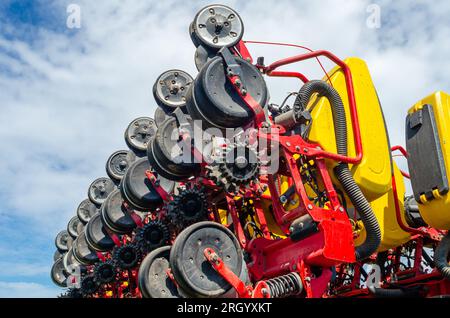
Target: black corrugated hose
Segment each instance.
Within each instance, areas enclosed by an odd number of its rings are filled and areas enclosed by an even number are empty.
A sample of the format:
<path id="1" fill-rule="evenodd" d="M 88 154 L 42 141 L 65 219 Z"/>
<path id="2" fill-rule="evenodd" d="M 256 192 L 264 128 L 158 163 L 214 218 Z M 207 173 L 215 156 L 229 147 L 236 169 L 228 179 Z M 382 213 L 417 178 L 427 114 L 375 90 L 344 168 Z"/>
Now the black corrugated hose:
<path id="1" fill-rule="evenodd" d="M 358 212 L 365 227 L 367 233 L 365 242 L 356 248 L 355 254 L 357 260 L 362 260 L 368 257 L 374 253 L 380 245 L 381 237 L 381 233 L 378 222 L 369 203 L 359 187 L 354 180 L 347 163 L 339 163 L 334 170 L 336 176 L 353 205 Z M 331 106 L 335 132 L 337 149 L 339 155 L 347 156 L 347 128 L 345 111 L 342 100 L 338 92 L 324 81 L 315 80 L 306 83 L 300 90 L 294 105 L 294 111 L 297 112 L 304 110 L 313 94 L 317 93 L 321 96 L 326 97 L 329 101 Z"/>
<path id="2" fill-rule="evenodd" d="M 450 279 L 450 266 L 448 260 L 449 255 L 450 251 L 450 231 L 449 231 L 446 236 L 442 239 L 435 251 L 434 258 L 435 265 L 438 270 L 446 279 Z"/>

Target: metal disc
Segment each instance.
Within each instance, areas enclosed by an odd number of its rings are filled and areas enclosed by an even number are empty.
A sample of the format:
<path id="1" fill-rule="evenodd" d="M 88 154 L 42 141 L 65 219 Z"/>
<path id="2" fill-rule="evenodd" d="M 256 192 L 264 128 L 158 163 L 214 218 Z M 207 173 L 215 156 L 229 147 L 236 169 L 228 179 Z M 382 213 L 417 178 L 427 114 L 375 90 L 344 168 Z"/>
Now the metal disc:
<path id="1" fill-rule="evenodd" d="M 60 259 L 56 260 L 52 267 L 51 272 L 51 277 L 53 281 L 57 286 L 62 287 L 67 287 L 66 280 L 67 278 L 64 267 L 63 261 L 60 257 Z"/>
<path id="2" fill-rule="evenodd" d="M 135 268 L 139 262 L 141 257 L 141 253 L 138 247 L 134 242 L 129 244 L 124 245 L 115 248 L 113 252 L 112 257 L 115 263 L 120 269 L 125 270 Z"/>
<path id="3" fill-rule="evenodd" d="M 127 211 L 124 205 L 124 201 L 122 198 L 120 190 L 117 189 L 110 194 L 107 199 L 104 203 L 101 208 L 101 215 L 104 226 L 108 227 L 109 230 L 117 234 L 126 234 L 132 232 L 137 226 L 133 219 Z"/>
<path id="4" fill-rule="evenodd" d="M 78 266 L 82 267 L 82 265 L 78 262 L 74 256 L 72 247 L 64 256 L 62 259 L 63 259 L 63 263 L 66 274 L 72 272 L 70 271 L 74 269 L 70 267 Z"/>
<path id="5" fill-rule="evenodd" d="M 217 56 L 217 52 L 213 51 L 213 50 L 202 45 L 201 45 L 196 48 L 194 59 L 197 70 L 200 72 L 204 65 L 212 59 Z"/>
<path id="6" fill-rule="evenodd" d="M 65 253 L 62 253 L 58 250 L 57 250 L 54 252 L 53 259 L 55 263 L 58 259 L 63 258 L 63 257 Z"/>
<path id="7" fill-rule="evenodd" d="M 183 71 L 179 70 L 170 70 L 160 75 L 156 81 L 153 87 L 153 94 L 156 101 L 161 107 L 170 109 L 174 109 L 178 107 L 184 107 L 186 103 L 186 99 L 185 97 L 189 87 L 193 83 L 193 78 L 187 73 Z"/>
<path id="8" fill-rule="evenodd" d="M 88 192 L 88 196 L 91 201 L 95 204 L 99 205 L 103 204 L 103 203 L 111 192 L 116 189 L 116 186 L 112 180 L 108 178 L 104 177 L 100 178 L 99 178 L 92 183 L 89 188 Z"/>
<path id="9" fill-rule="evenodd" d="M 254 117 L 253 111 L 247 105 L 226 76 L 224 69 L 224 63 L 221 57 L 215 57 L 204 66 L 194 82 L 194 84 L 187 94 L 187 110 L 193 120 L 203 120 L 203 127 L 215 127 L 223 129 L 243 127 L 250 123 Z M 268 101 L 268 93 L 266 84 L 260 72 L 250 63 L 240 58 L 236 58 L 237 63 L 241 66 L 242 72 L 242 80 L 249 95 L 261 106 L 265 107 Z"/>
<path id="10" fill-rule="evenodd" d="M 70 235 L 73 239 L 77 238 L 79 234 L 79 230 L 81 229 L 82 231 L 82 227 L 80 227 L 80 223 L 82 226 L 82 224 L 78 216 L 73 216 L 68 223 L 67 228 L 67 230 Z"/>
<path id="11" fill-rule="evenodd" d="M 156 126 L 159 127 L 166 119 L 170 117 L 161 107 L 157 107 L 154 114 L 155 122 Z"/>
<path id="12" fill-rule="evenodd" d="M 230 47 L 236 45 L 242 38 L 244 31 L 244 25 L 239 15 L 232 9 L 223 5 L 210 5 L 199 11 L 193 21 L 193 27 L 196 38 L 208 47 L 219 49 L 223 47 Z"/>
<path id="13" fill-rule="evenodd" d="M 66 230 L 62 230 L 64 231 L 59 232 L 56 237 L 55 240 L 55 245 L 56 247 L 59 251 L 64 252 L 68 251 L 72 245 L 73 240 L 72 238 Z"/>
<path id="14" fill-rule="evenodd" d="M 177 282 L 185 292 L 194 297 L 218 297 L 228 292 L 232 287 L 209 263 L 206 259 L 203 253 L 206 248 L 212 248 L 223 261 L 230 270 L 234 272 L 237 276 L 241 275 L 243 263 L 242 251 L 235 235 L 229 230 L 220 224 L 212 222 L 199 222 L 185 229 L 176 239 L 170 253 L 170 263 L 174 277 Z"/>
<path id="15" fill-rule="evenodd" d="M 168 277 L 167 272 L 169 268 L 170 246 L 164 246 L 153 251 L 144 258 L 139 269 L 138 278 L 138 285 L 143 297 L 146 298 L 180 298 L 179 292 L 177 287 L 172 280 Z"/>
<path id="16" fill-rule="evenodd" d="M 146 175 L 146 171 L 151 171 L 152 169 L 147 159 L 143 157 L 132 164 L 126 173 L 121 183 L 120 190 L 125 201 L 134 209 L 140 211 L 149 211 L 160 205 L 162 202 L 162 198 L 154 188 L 152 184 Z M 174 186 L 174 182 L 166 179 L 160 176 L 156 176 L 159 184 L 167 193 L 172 193 Z"/>
<path id="17" fill-rule="evenodd" d="M 88 199 L 85 199 L 85 200 L 81 202 L 77 209 L 77 215 L 80 220 L 85 224 L 89 222 L 90 218 L 96 213 L 98 212 L 98 207 Z"/>
<path id="18" fill-rule="evenodd" d="M 184 150 L 179 145 L 178 139 L 176 138 L 179 134 L 177 121 L 175 117 L 170 117 L 159 127 L 156 136 L 151 142 L 147 151 L 147 156 L 151 165 L 158 174 L 170 180 L 179 181 L 193 176 L 199 173 L 201 168 L 200 163 L 195 163 L 193 155 L 189 154 L 189 156 L 185 158 Z"/>
<path id="19" fill-rule="evenodd" d="M 109 177 L 115 181 L 120 182 L 129 166 L 136 160 L 136 155 L 130 151 L 125 150 L 121 150 L 112 154 L 108 159 L 106 165 L 106 171 Z"/>
<path id="20" fill-rule="evenodd" d="M 130 149 L 136 153 L 145 152 L 149 141 L 153 137 L 156 132 L 157 127 L 153 119 L 148 117 L 141 117 L 132 121 L 127 128 L 125 132 L 125 140 L 127 145 Z"/>
<path id="21" fill-rule="evenodd" d="M 100 213 L 96 213 L 91 219 L 87 225 L 85 231 L 86 237 L 86 241 L 90 249 L 100 252 L 105 252 L 111 250 L 115 245 L 114 241 L 107 232 L 103 225 Z"/>
<path id="22" fill-rule="evenodd" d="M 194 22 L 191 22 L 189 26 L 189 33 L 192 41 L 195 47 L 197 47 L 202 44 L 201 43 L 199 39 L 197 37 L 195 33 Z"/>
<path id="23" fill-rule="evenodd" d="M 89 248 L 86 238 L 85 234 L 83 231 L 77 238 L 74 242 L 73 245 L 72 250 L 74 257 L 80 264 L 87 265 L 91 265 L 95 264 L 99 260 L 96 252 L 93 250 Z"/>

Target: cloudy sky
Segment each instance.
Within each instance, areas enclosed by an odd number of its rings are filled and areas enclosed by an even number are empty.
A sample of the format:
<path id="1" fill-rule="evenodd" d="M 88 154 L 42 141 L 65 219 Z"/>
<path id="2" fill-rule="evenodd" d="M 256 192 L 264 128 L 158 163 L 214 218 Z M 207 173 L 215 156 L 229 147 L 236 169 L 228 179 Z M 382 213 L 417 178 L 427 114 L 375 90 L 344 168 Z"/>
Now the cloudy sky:
<path id="1" fill-rule="evenodd" d="M 0 280 L 0 297 L 53 297 L 62 292 L 52 284 L 49 275 L 54 250 L 53 239 L 75 213 L 77 205 L 86 197 L 87 187 L 95 178 L 105 175 L 104 166 L 109 154 L 124 147 L 123 132 L 128 123 L 137 116 L 152 116 L 155 109 L 151 88 L 157 76 L 165 70 L 179 67 L 195 76 L 194 51 L 187 29 L 197 10 L 210 2 L 205 1 L 101 0 L 96 1 L 2 0 L 0 4 Z M 335 0 L 307 1 L 293 0 L 259 1 L 219 1 L 238 9 L 246 26 L 245 39 L 279 41 L 302 44 L 315 49 L 329 49 L 341 57 L 358 56 L 367 61 L 382 102 L 393 144 L 403 144 L 404 119 L 407 109 L 418 100 L 436 90 L 450 91 L 450 1 L 341 1 Z M 277 49 L 251 46 L 254 56 L 265 56 L 267 62 L 301 52 L 296 49 Z M 279 102 L 287 92 L 297 90 L 295 81 L 269 80 L 273 102 Z M 81 8 L 81 28 L 67 28 L 67 6 L 73 2 Z M 381 16 L 380 28 L 368 28 L 367 20 L 373 11 L 371 4 L 379 5 Z M 298 66 L 313 79 L 323 77 L 315 63 Z"/>

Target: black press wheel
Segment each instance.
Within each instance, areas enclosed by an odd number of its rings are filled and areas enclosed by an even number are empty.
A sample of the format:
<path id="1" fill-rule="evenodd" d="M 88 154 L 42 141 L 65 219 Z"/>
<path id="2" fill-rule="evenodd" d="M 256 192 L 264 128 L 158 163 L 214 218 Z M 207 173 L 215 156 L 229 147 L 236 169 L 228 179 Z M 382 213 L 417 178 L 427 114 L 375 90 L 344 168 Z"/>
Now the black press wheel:
<path id="1" fill-rule="evenodd" d="M 87 224 L 85 229 L 86 241 L 90 249 L 99 252 L 105 252 L 111 250 L 115 244 L 113 240 L 103 225 L 100 213 L 95 214 Z"/>
<path id="2" fill-rule="evenodd" d="M 170 117 L 163 122 L 158 129 L 155 138 L 151 141 L 147 150 L 147 154 L 149 162 L 156 172 L 160 175 L 170 180 L 177 181 L 189 178 L 200 173 L 200 163 L 196 163 L 191 153 L 186 154 L 186 148 L 179 145 L 180 141 L 177 137 L 179 134 L 179 130 L 176 118 L 174 117 Z"/>
<path id="3" fill-rule="evenodd" d="M 136 160 L 136 156 L 133 152 L 126 150 L 121 150 L 112 154 L 108 159 L 106 165 L 106 171 L 109 177 L 116 182 L 120 182 L 129 166 Z"/>
<path id="4" fill-rule="evenodd" d="M 101 208 L 101 216 L 103 224 L 112 232 L 120 235 L 130 233 L 136 228 L 136 224 L 124 205 L 124 201 L 122 198 L 120 190 L 117 189 L 110 194 L 107 199 L 103 204 Z"/>
<path id="5" fill-rule="evenodd" d="M 120 188 L 122 196 L 127 203 L 134 209 L 140 211 L 150 211 L 159 206 L 163 201 L 161 197 L 152 184 L 146 175 L 146 171 L 153 170 L 146 158 L 142 158 L 133 163 L 127 171 L 121 183 Z M 170 193 L 174 190 L 175 183 L 160 176 L 157 177 L 160 186 L 168 193 Z"/>
<path id="6" fill-rule="evenodd" d="M 152 118 L 146 117 L 141 117 L 135 119 L 130 123 L 125 132 L 125 141 L 128 147 L 134 152 L 139 155 L 146 152 L 145 151 L 147 148 L 148 143 L 155 133 L 157 128 L 155 122 Z"/>
<path id="7" fill-rule="evenodd" d="M 172 280 L 168 277 L 167 272 L 169 268 L 170 246 L 166 246 L 156 249 L 145 257 L 140 266 L 138 276 L 138 286 L 141 293 L 144 298 L 179 298 L 181 297 L 176 286 Z"/>
<path id="8" fill-rule="evenodd" d="M 241 275 L 243 260 L 242 252 L 238 241 L 233 233 L 223 226 L 217 223 L 207 221 L 194 224 L 184 230 L 176 239 L 170 253 L 170 263 L 175 279 L 184 291 L 189 295 L 193 297 L 219 297 L 227 293 L 232 287 L 220 276 L 206 259 L 203 252 L 207 248 L 212 248 L 224 262 L 237 276 Z"/>
<path id="9" fill-rule="evenodd" d="M 74 258 L 81 264 L 84 265 L 92 265 L 98 262 L 98 257 L 96 252 L 90 248 L 86 240 L 86 237 L 84 232 L 82 232 L 77 238 L 74 242 L 73 245 L 72 250 Z"/>
<path id="10" fill-rule="evenodd" d="M 81 232 L 83 231 L 84 227 L 83 223 L 81 221 L 78 217 L 79 216 L 73 216 L 68 223 L 67 228 L 67 230 L 70 235 L 73 239 L 76 239 Z"/>
<path id="11" fill-rule="evenodd" d="M 66 252 L 71 248 L 73 240 L 69 233 L 65 230 L 59 232 L 56 237 L 55 240 L 55 245 L 57 249 L 61 252 Z"/>
<path id="12" fill-rule="evenodd" d="M 52 267 L 51 272 L 51 277 L 53 281 L 57 286 L 62 287 L 67 287 L 66 281 L 67 277 L 64 267 L 63 260 L 62 258 L 58 258 L 60 259 L 56 260 Z"/>
<path id="13" fill-rule="evenodd" d="M 183 71 L 179 70 L 169 70 L 160 75 L 156 81 L 153 87 L 153 94 L 156 101 L 158 105 L 167 111 L 172 111 L 179 107 L 185 107 L 186 103 L 186 94 L 190 85 L 192 84 L 193 78 L 187 73 Z"/>
<path id="14" fill-rule="evenodd" d="M 88 199 L 85 199 L 85 200 L 81 202 L 77 209 L 77 215 L 81 221 L 85 224 L 89 222 L 90 218 L 96 213 L 99 211 L 97 206 Z"/>
<path id="15" fill-rule="evenodd" d="M 100 206 L 106 199 L 110 193 L 116 189 L 116 186 L 112 180 L 108 178 L 104 177 L 96 179 L 89 187 L 88 194 L 88 196 L 92 203 L 93 203 Z"/>
<path id="16" fill-rule="evenodd" d="M 207 128 L 214 127 L 222 129 L 243 127 L 250 123 L 254 117 L 253 111 L 248 107 L 243 99 L 236 90 L 227 77 L 223 60 L 221 57 L 215 57 L 205 64 L 198 75 L 194 83 L 188 91 L 186 104 L 187 110 L 193 120 L 203 120 L 203 127 Z M 248 94 L 252 96 L 261 107 L 265 107 L 268 101 L 268 91 L 263 77 L 258 69 L 249 62 L 237 57 L 236 62 L 241 66 L 242 72 L 242 79 Z"/>
<path id="17" fill-rule="evenodd" d="M 209 47 L 217 50 L 223 47 L 231 47 L 237 45 L 242 38 L 244 31 L 244 25 L 239 15 L 232 9 L 223 5 L 209 5 L 200 10 L 195 17 L 193 22 L 190 27 L 192 41 L 197 47 L 200 42 Z"/>

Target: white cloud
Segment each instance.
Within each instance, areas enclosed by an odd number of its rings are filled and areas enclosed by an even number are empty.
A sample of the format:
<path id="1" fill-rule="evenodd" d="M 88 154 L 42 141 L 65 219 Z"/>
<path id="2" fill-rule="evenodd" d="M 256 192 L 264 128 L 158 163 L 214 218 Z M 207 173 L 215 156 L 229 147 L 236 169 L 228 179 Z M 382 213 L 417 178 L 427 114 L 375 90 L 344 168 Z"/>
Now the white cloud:
<path id="1" fill-rule="evenodd" d="M 25 282 L 6 282 L 0 281 L 0 298 L 54 298 L 62 292 L 56 288 L 52 288 L 45 286 L 41 284 Z"/>

